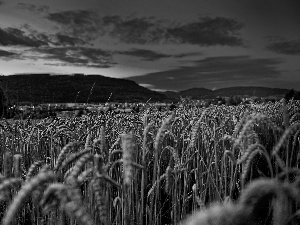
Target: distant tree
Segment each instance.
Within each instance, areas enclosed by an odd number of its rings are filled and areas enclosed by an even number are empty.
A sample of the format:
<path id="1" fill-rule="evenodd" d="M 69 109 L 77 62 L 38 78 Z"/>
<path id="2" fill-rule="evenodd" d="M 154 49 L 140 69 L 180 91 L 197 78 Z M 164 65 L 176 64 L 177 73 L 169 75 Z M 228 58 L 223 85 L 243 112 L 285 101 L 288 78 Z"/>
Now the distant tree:
<path id="1" fill-rule="evenodd" d="M 257 103 L 262 103 L 263 101 L 261 97 L 258 97 L 254 99 L 254 102 Z"/>
<path id="2" fill-rule="evenodd" d="M 250 100 L 246 100 L 242 103 L 245 105 L 251 104 Z"/>
<path id="3" fill-rule="evenodd" d="M 295 97 L 295 91 L 296 90 L 292 89 L 290 91 L 285 94 L 285 98 L 286 100 L 290 100 L 291 98 Z"/>
<path id="4" fill-rule="evenodd" d="M 294 98 L 296 100 L 300 100 L 300 92 L 299 91 L 295 93 Z"/>
<path id="5" fill-rule="evenodd" d="M 242 99 L 242 98 L 238 96 L 234 96 L 234 100 L 236 105 L 240 104 L 243 100 Z"/>
<path id="6" fill-rule="evenodd" d="M 242 98 L 238 96 L 231 96 L 230 98 L 226 99 L 226 105 L 237 105 L 241 103 L 242 102 Z"/>
<path id="7" fill-rule="evenodd" d="M 230 97 L 226 99 L 226 105 L 233 105 L 234 103 L 233 97 Z"/>

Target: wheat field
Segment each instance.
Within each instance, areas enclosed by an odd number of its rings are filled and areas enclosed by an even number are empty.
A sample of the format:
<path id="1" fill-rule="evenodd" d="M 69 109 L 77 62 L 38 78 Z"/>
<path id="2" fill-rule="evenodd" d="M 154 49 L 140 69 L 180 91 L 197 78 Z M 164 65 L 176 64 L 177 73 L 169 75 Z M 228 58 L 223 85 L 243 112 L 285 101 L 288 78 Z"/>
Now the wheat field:
<path id="1" fill-rule="evenodd" d="M 194 106 L 184 106 L 173 111 L 158 112 L 150 105 L 147 110 L 139 113 L 118 113 L 90 114 L 77 118 L 49 118 L 41 120 L 1 120 L 0 125 L 0 218 L 3 225 L 35 224 L 40 225 L 72 225 L 115 224 L 119 225 L 140 224 L 156 225 L 165 224 L 185 224 L 189 225 L 212 224 L 299 224 L 300 182 L 299 162 L 300 158 L 300 102 L 283 100 L 273 103 L 231 106 L 211 106 L 207 108 L 201 108 Z"/>

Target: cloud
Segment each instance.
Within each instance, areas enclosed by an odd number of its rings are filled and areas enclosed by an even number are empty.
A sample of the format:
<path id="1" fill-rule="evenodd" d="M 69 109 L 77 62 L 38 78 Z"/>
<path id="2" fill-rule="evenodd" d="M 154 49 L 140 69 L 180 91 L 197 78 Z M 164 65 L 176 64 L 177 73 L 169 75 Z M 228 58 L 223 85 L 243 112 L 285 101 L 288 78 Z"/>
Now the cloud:
<path id="1" fill-rule="evenodd" d="M 300 55 L 300 39 L 296 40 L 283 40 L 272 43 L 267 46 L 267 49 L 277 53 L 289 55 Z"/>
<path id="2" fill-rule="evenodd" d="M 33 4 L 23 3 L 18 3 L 17 6 L 17 8 L 24 10 L 26 10 L 30 12 L 39 13 L 47 13 L 49 10 L 49 6 L 41 5 L 43 6 L 38 6 Z"/>
<path id="3" fill-rule="evenodd" d="M 29 24 L 25 23 L 20 26 L 20 31 L 21 29 L 25 36 L 25 33 L 28 34 L 28 37 L 33 39 L 37 39 L 42 42 L 45 44 L 43 45 L 54 44 L 52 40 L 50 39 L 53 39 L 53 35 L 42 33 L 31 27 Z"/>
<path id="4" fill-rule="evenodd" d="M 44 48 L 37 48 L 32 51 L 39 53 L 38 58 L 51 61 L 58 61 L 60 62 L 48 63 L 46 65 L 55 65 L 64 66 L 68 65 L 75 66 L 79 66 L 99 68 L 109 68 L 114 64 L 111 53 L 100 49 L 89 48 L 83 47 L 48 47 Z"/>
<path id="5" fill-rule="evenodd" d="M 147 84 L 156 89 L 182 90 L 195 87 L 199 87 L 212 88 L 217 87 L 217 88 L 233 86 L 244 86 L 255 85 L 259 86 L 263 85 L 267 86 L 276 84 L 276 79 L 280 77 L 281 73 L 276 67 L 281 61 L 277 59 L 255 59 L 248 56 L 232 56 L 228 57 L 212 57 L 197 61 L 194 61 L 195 65 L 193 66 L 186 66 L 171 70 L 153 73 L 150 74 L 126 78 L 138 83 Z"/>
<path id="6" fill-rule="evenodd" d="M 54 13 L 51 13 L 46 16 L 47 19 L 61 25 L 64 31 L 65 35 L 70 35 L 68 36 L 76 37 L 87 42 L 93 40 L 95 40 L 99 35 L 98 16 L 96 12 L 87 10 L 72 10 L 70 11 L 66 11 Z"/>
<path id="7" fill-rule="evenodd" d="M 239 35 L 238 31 L 242 29 L 243 25 L 236 20 L 223 17 L 217 17 L 213 18 L 209 17 L 202 17 L 195 21 L 183 24 L 174 23 L 174 21 L 160 20 L 154 17 L 143 17 L 123 16 L 123 17 L 115 15 L 111 16 L 99 16 L 96 12 L 87 10 L 76 10 L 72 11 L 66 11 L 54 13 L 50 13 L 46 18 L 64 27 L 64 29 L 73 34 L 79 35 L 78 37 L 82 38 L 83 36 L 88 37 L 92 40 L 96 39 L 97 37 L 107 35 L 124 43 L 131 44 L 141 44 L 184 43 L 205 46 L 218 45 L 239 46 L 243 44 L 243 42 Z"/>
<path id="8" fill-rule="evenodd" d="M 211 18 L 209 17 L 204 17 L 199 19 L 199 21 L 183 25 L 168 29 L 168 33 L 169 35 L 182 43 L 194 44 L 207 46 L 214 45 L 222 45 L 237 46 L 242 45 L 242 41 L 240 37 L 237 36 L 237 31 L 241 29 L 243 25 L 235 20 L 222 17 Z"/>
<path id="9" fill-rule="evenodd" d="M 164 54 L 162 53 L 158 53 L 154 51 L 143 49 L 135 49 L 135 48 L 128 51 L 120 51 L 115 53 L 126 55 L 137 57 L 141 58 L 146 61 L 153 61 L 158 60 L 162 58 L 170 57 L 171 55 Z"/>
<path id="10" fill-rule="evenodd" d="M 4 4 L 4 2 L 2 1 L 0 1 L 0 6 Z"/>
<path id="11" fill-rule="evenodd" d="M 43 40 L 42 36 L 38 36 L 33 35 L 29 36 L 25 34 L 25 32 L 19 29 L 15 28 L 9 28 L 11 27 L 7 28 L 3 28 L 5 29 L 0 28 L 0 45 L 6 46 L 10 46 L 17 45 L 29 47 L 38 47 L 46 45 L 48 45 L 48 43 Z"/>
<path id="12" fill-rule="evenodd" d="M 189 53 L 185 53 L 177 54 L 172 57 L 177 58 L 181 58 L 193 56 L 198 56 L 203 54 L 200 52 L 191 52 Z"/>
<path id="13" fill-rule="evenodd" d="M 3 50 L 0 49 L 0 58 L 6 60 L 18 59 L 20 58 L 20 54 L 16 53 Z"/>
<path id="14" fill-rule="evenodd" d="M 172 55 L 173 54 L 167 54 L 161 53 L 146 49 L 139 49 L 133 48 L 133 49 L 126 51 L 117 51 L 113 53 L 125 55 L 142 58 L 142 60 L 147 61 L 155 61 L 164 58 L 171 58 L 169 57 L 178 58 L 182 58 L 192 56 L 197 56 L 202 54 L 198 52 L 184 53 Z"/>
<path id="15" fill-rule="evenodd" d="M 77 37 L 76 37 L 60 32 L 52 34 L 47 34 L 41 33 L 27 24 L 23 24 L 21 27 L 21 29 L 25 30 L 28 34 L 29 32 L 29 37 L 37 38 L 38 39 L 46 43 L 51 44 L 57 46 L 70 46 L 83 45 L 88 44 L 87 42 Z"/>
<path id="16" fill-rule="evenodd" d="M 168 39 L 167 36 L 167 30 L 161 25 L 163 25 L 161 21 L 158 21 L 152 18 L 129 18 L 131 17 L 115 19 L 117 18 L 115 17 L 112 18 L 106 17 L 103 18 L 104 24 L 103 22 L 104 27 L 107 24 L 111 30 L 109 31 L 109 35 L 120 40 L 121 41 L 128 44 L 132 43 L 137 44 L 147 44 L 164 42 Z"/>
<path id="17" fill-rule="evenodd" d="M 86 44 L 86 42 L 79 38 L 77 38 L 66 35 L 59 33 L 55 35 L 56 39 L 57 39 L 56 41 L 56 45 L 61 45 L 66 46 L 64 45 L 70 46 L 74 46 L 79 44 L 84 45 L 82 44 Z"/>
<path id="18" fill-rule="evenodd" d="M 102 18 L 104 27 L 108 25 L 111 30 L 109 34 L 113 37 L 117 38 L 126 43 L 135 43 L 139 44 L 168 42 L 175 43 L 182 43 L 193 44 L 202 46 L 219 45 L 228 45 L 233 46 L 242 45 L 242 40 L 238 36 L 237 31 L 243 27 L 242 24 L 232 19 L 229 19 L 222 17 L 211 18 L 207 17 L 201 18 L 197 21 L 181 25 L 172 23 L 166 21 L 158 20 L 154 18 L 120 18 L 116 16 L 111 17 L 106 17 Z"/>
<path id="19" fill-rule="evenodd" d="M 95 12 L 94 11 L 84 10 L 71 10 L 69 11 L 65 11 L 56 13 L 52 13 L 48 14 L 46 18 L 47 18 L 52 21 L 62 24 L 69 25 L 76 25 L 80 26 L 92 24 L 94 23 L 93 21 L 97 16 Z"/>

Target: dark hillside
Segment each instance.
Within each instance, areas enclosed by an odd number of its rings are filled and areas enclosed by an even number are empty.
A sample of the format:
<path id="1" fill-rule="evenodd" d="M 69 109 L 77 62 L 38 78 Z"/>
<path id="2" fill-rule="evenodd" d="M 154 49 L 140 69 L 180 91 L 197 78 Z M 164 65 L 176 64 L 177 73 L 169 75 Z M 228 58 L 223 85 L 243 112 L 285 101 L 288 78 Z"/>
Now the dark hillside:
<path id="1" fill-rule="evenodd" d="M 111 78 L 98 75 L 83 75 L 79 74 L 75 75 L 60 75 L 38 74 L 20 75 L 2 76 L 1 79 L 3 88 L 7 93 L 9 99 L 18 102 L 47 103 L 54 103 L 79 102 L 85 103 L 88 99 L 88 103 L 95 102 L 106 102 L 112 92 L 112 95 L 110 101 L 115 101 L 122 102 L 126 101 L 133 102 L 141 102 L 146 101 L 150 98 L 155 101 L 163 101 L 166 97 L 164 95 L 140 86 L 133 81 L 123 79 Z M 92 93 L 90 93 L 92 88 Z"/>
<path id="2" fill-rule="evenodd" d="M 183 97 L 191 96 L 193 100 L 194 99 L 207 99 L 215 97 L 213 91 L 205 88 L 193 88 L 191 89 L 190 89 L 182 91 L 179 92 L 179 95 Z"/>
<path id="3" fill-rule="evenodd" d="M 193 99 L 213 99 L 217 97 L 235 97 L 233 96 L 250 97 L 254 96 L 257 97 L 284 97 L 286 93 L 287 93 L 291 90 L 285 89 L 276 88 L 260 87 L 232 87 L 228 88 L 224 88 L 218 89 L 213 91 L 205 88 L 194 88 L 177 92 L 172 92 L 168 91 L 162 93 L 165 95 L 169 98 L 175 98 L 179 100 L 180 96 L 185 97 L 190 97 Z"/>
<path id="4" fill-rule="evenodd" d="M 179 100 L 180 98 L 180 94 L 178 92 L 174 91 L 167 91 L 163 92 L 160 93 L 164 94 L 168 99 L 173 100 Z"/>
<path id="5" fill-rule="evenodd" d="M 215 95 L 225 97 L 225 96 L 229 97 L 237 95 L 242 96 L 250 96 L 264 97 L 273 96 L 284 97 L 284 95 L 290 90 L 286 89 L 273 88 L 261 87 L 232 87 L 230 88 L 225 88 L 219 89 L 214 91 Z"/>

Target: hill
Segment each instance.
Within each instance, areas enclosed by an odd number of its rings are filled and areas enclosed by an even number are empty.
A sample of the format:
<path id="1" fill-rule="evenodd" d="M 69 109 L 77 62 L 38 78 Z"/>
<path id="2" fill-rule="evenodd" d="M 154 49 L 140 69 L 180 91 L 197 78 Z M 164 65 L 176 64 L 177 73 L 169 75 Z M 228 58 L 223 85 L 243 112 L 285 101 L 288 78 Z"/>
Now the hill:
<path id="1" fill-rule="evenodd" d="M 204 88 L 191 88 L 193 89 L 184 90 L 179 92 L 179 95 L 183 97 L 191 96 L 193 100 L 194 99 L 206 99 L 213 98 L 214 96 L 214 92 L 211 90 Z"/>
<path id="2" fill-rule="evenodd" d="M 8 99 L 16 102 L 45 103 L 57 103 L 78 102 L 85 103 L 88 101 L 89 103 L 96 102 L 106 102 L 111 95 L 110 101 L 123 102 L 127 101 L 130 102 L 145 102 L 149 99 L 156 101 L 161 101 L 167 98 L 164 95 L 140 86 L 133 81 L 122 79 L 112 78 L 99 75 L 85 75 L 81 74 L 67 75 L 33 74 L 23 74 L 21 75 L 1 76 L 0 79 L 4 90 L 8 94 Z"/>
<path id="3" fill-rule="evenodd" d="M 180 96 L 178 92 L 174 91 L 166 91 L 162 92 L 159 92 L 165 95 L 169 100 L 179 100 L 180 98 Z"/>
<path id="4" fill-rule="evenodd" d="M 181 95 L 181 97 L 192 97 L 192 99 L 207 99 L 214 98 L 214 94 L 213 91 L 205 88 L 191 88 L 193 89 L 189 89 L 178 92 L 174 91 L 170 91 L 160 92 L 163 94 L 169 98 L 167 99 L 178 100 L 179 100 Z"/>
<path id="5" fill-rule="evenodd" d="M 179 100 L 180 96 L 185 97 L 190 97 L 193 99 L 212 99 L 218 97 L 218 96 L 223 97 L 231 97 L 235 96 L 248 97 L 256 96 L 257 97 L 284 97 L 286 93 L 290 91 L 291 90 L 285 89 L 276 88 L 260 87 L 232 87 L 228 88 L 224 88 L 218 89 L 213 91 L 205 88 L 194 88 L 177 92 L 173 91 L 161 92 L 169 98 Z"/>
<path id="6" fill-rule="evenodd" d="M 260 97 L 268 97 L 273 96 L 278 97 L 282 97 L 290 90 L 286 89 L 261 87 L 234 87 L 217 89 L 213 91 L 205 88 L 194 88 L 177 92 L 173 91 L 168 91 L 159 93 L 140 86 L 133 81 L 124 79 L 112 78 L 99 75 L 85 75 L 81 74 L 65 75 L 35 74 L 22 74 L 23 75 L 0 76 L 0 82 L 10 101 L 21 103 L 24 102 L 37 103 L 65 103 L 69 102 L 92 103 L 106 102 L 110 97 L 110 101 L 121 102 L 145 102 L 151 98 L 152 101 L 176 101 L 180 99 L 180 96 L 185 97 L 189 96 L 193 99 L 212 99 L 218 97 L 229 97 L 236 96 L 249 97 L 253 96 Z"/>
<path id="7" fill-rule="evenodd" d="M 259 87 L 233 87 L 229 88 L 226 88 L 218 89 L 214 91 L 215 96 L 229 97 L 237 95 L 240 96 L 247 96 L 252 97 L 250 96 L 263 97 L 275 96 L 278 97 L 284 97 L 284 95 L 290 90 L 286 89 L 275 88 Z"/>

